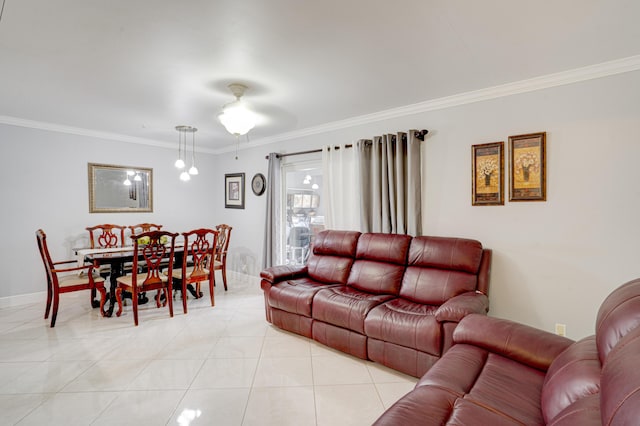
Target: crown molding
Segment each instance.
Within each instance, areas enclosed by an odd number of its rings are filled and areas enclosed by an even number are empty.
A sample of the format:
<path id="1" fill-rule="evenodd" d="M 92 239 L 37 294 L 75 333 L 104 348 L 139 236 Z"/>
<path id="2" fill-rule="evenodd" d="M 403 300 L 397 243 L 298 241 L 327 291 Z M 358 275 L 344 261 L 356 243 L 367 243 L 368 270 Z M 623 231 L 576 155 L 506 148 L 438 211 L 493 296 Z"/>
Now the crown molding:
<path id="1" fill-rule="evenodd" d="M 165 148 L 170 149 L 175 149 L 176 144 L 167 142 L 150 139 L 134 137 L 126 135 L 89 129 L 32 120 L 23 119 L 9 116 L 0 115 L 0 124 L 4 124 L 8 125 L 55 132 L 74 135 L 83 136 L 121 142 Z M 196 152 L 200 152 L 212 154 L 217 154 L 214 150 L 203 148 L 196 148 Z"/>
<path id="2" fill-rule="evenodd" d="M 440 98 L 360 116 L 272 136 L 270 137 L 257 139 L 251 142 L 251 147 L 270 144 L 338 130 L 381 121 L 469 104 L 504 97 L 605 77 L 640 70 L 640 55 L 629 57 L 584 67 L 491 87 Z M 218 151 L 218 153 L 230 152 L 235 149 L 227 148 Z"/>
<path id="3" fill-rule="evenodd" d="M 435 99 L 369 114 L 359 116 L 263 138 L 252 140 L 250 146 L 245 145 L 238 148 L 241 150 L 281 142 L 396 118 L 474 103 L 509 96 L 611 76 L 640 70 L 640 55 L 629 57 L 533 78 Z M 0 115 L 0 124 L 10 125 L 117 141 L 174 149 L 176 144 L 161 141 L 81 128 Z M 221 149 L 198 149 L 195 151 L 212 154 L 220 154 L 236 151 L 236 145 Z"/>

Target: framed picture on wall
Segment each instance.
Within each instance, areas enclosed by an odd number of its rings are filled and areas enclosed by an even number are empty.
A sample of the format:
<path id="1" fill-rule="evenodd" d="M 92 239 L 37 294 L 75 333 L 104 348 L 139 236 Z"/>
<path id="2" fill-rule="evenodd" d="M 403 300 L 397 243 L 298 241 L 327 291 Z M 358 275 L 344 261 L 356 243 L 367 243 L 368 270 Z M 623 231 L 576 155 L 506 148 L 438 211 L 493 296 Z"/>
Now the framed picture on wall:
<path id="1" fill-rule="evenodd" d="M 536 133 L 512 136 L 509 137 L 509 156 L 510 172 L 509 201 L 546 201 L 546 132 Z"/>
<path id="2" fill-rule="evenodd" d="M 472 145 L 472 205 L 504 205 L 504 142 L 495 142 L 486 144 Z"/>
<path id="3" fill-rule="evenodd" d="M 235 173 L 233 174 L 225 174 L 225 208 L 245 209 L 245 173 Z"/>

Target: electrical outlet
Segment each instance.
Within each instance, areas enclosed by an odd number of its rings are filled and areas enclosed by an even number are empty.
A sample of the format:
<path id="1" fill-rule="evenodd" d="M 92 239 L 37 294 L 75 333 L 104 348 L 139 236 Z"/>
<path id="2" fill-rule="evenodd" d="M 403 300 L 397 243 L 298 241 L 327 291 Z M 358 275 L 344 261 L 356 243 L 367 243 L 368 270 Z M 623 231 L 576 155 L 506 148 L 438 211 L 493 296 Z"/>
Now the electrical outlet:
<path id="1" fill-rule="evenodd" d="M 565 324 L 557 323 L 555 325 L 555 334 L 559 335 L 560 336 L 566 336 L 566 326 Z"/>

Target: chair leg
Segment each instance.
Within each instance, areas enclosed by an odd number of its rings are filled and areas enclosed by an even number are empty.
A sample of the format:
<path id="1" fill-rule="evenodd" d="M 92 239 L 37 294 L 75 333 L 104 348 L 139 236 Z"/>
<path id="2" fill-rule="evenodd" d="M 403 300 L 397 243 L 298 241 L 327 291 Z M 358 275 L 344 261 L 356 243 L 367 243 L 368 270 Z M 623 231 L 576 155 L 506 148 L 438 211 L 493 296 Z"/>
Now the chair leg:
<path id="1" fill-rule="evenodd" d="M 59 295 L 57 291 L 54 291 L 53 298 L 53 303 L 51 315 L 51 322 L 50 326 L 52 329 L 55 325 L 58 310 L 59 302 Z"/>
<path id="2" fill-rule="evenodd" d="M 47 319 L 49 315 L 51 309 L 52 299 L 52 287 L 51 282 L 48 277 L 47 282 L 48 280 L 47 295 L 46 309 L 45 312 L 44 319 Z"/>
<path id="3" fill-rule="evenodd" d="M 122 295 L 122 288 L 118 287 L 115 291 L 116 295 L 116 299 L 118 304 L 118 309 L 116 313 L 116 316 L 119 317 L 121 316 L 123 308 L 122 309 L 123 304 Z"/>
<path id="4" fill-rule="evenodd" d="M 167 300 L 169 305 L 169 310 L 170 316 L 172 319 L 173 315 L 173 301 L 171 297 L 167 297 L 169 296 L 170 289 L 171 284 L 169 284 L 169 287 L 165 288 L 165 291 L 167 295 L 166 300 Z"/>
<path id="5" fill-rule="evenodd" d="M 226 292 L 227 290 L 227 284 L 226 267 L 226 260 L 223 264 L 222 269 L 222 273 L 224 288 Z"/>
<path id="6" fill-rule="evenodd" d="M 138 326 L 138 292 L 134 289 L 132 289 L 132 306 L 135 326 Z"/>
<path id="7" fill-rule="evenodd" d="M 104 306 L 106 299 L 106 290 L 104 286 L 100 286 L 96 288 L 100 293 L 100 304 L 99 308 L 100 310 L 101 316 L 105 316 Z M 93 301 L 93 296 L 92 299 Z"/>
<path id="8" fill-rule="evenodd" d="M 182 283 L 181 290 L 182 294 L 182 298 L 183 310 L 184 314 L 187 314 L 188 309 L 187 308 L 187 282 L 183 278 Z"/>
<path id="9" fill-rule="evenodd" d="M 209 287 L 210 293 L 211 305 L 212 307 L 215 306 L 214 288 L 214 284 L 213 280 L 209 280 Z"/>
<path id="10" fill-rule="evenodd" d="M 107 291 L 104 287 L 104 285 L 99 285 L 92 289 L 91 294 L 91 305 L 93 308 L 93 299 L 95 296 L 96 289 L 100 292 L 100 315 L 105 316 L 104 308 L 104 304 L 107 299 Z"/>

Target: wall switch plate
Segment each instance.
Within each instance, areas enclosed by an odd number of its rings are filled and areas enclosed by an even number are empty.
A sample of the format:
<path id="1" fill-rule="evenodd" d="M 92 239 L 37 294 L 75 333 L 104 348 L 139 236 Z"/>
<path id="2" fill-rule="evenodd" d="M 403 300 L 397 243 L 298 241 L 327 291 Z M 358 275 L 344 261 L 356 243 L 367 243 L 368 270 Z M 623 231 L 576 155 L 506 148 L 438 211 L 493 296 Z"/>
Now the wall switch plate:
<path id="1" fill-rule="evenodd" d="M 557 323 L 555 325 L 555 334 L 559 335 L 560 336 L 566 336 L 566 326 L 565 324 Z"/>

